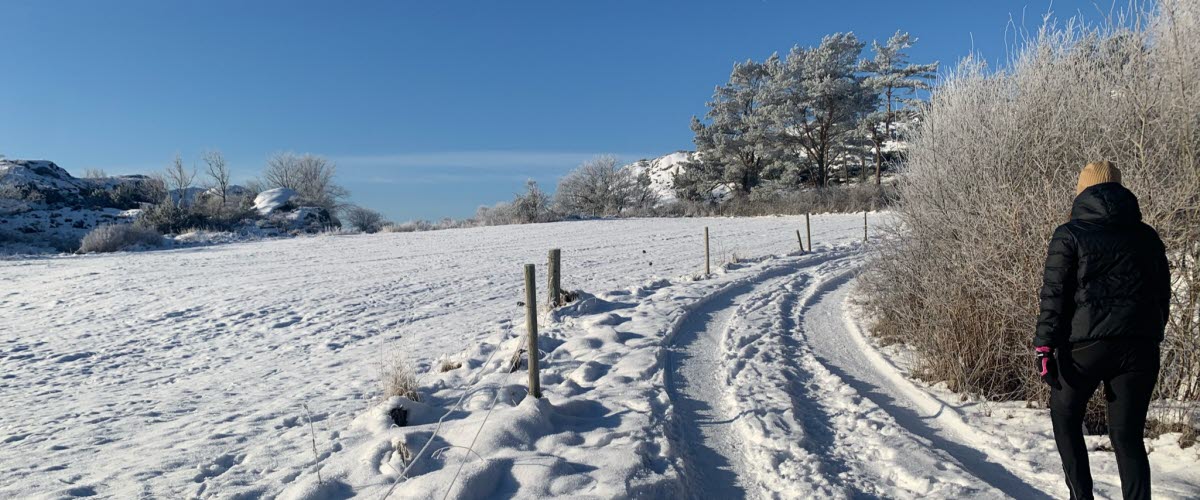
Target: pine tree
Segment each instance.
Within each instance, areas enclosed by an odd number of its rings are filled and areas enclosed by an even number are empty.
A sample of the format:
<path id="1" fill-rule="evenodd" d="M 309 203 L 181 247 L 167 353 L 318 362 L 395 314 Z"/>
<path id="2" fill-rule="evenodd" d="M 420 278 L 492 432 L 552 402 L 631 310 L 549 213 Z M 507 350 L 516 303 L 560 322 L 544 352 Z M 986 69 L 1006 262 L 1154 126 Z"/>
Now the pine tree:
<path id="1" fill-rule="evenodd" d="M 770 68 L 779 64 L 778 56 L 773 56 L 764 63 L 749 60 L 735 65 L 727 83 L 716 88 L 712 100 L 707 103 L 706 124 L 694 116 L 691 125 L 697 150 L 697 160 L 688 163 L 676 179 L 677 193 L 681 198 L 694 200 L 706 198 L 718 185 L 729 185 L 738 195 L 748 195 L 752 189 L 760 183 L 763 170 L 773 161 L 777 153 L 773 149 L 775 143 L 770 137 L 770 124 L 763 109 L 769 88 Z"/>
<path id="2" fill-rule="evenodd" d="M 795 182 L 805 178 L 820 188 L 829 184 L 831 166 L 853 153 L 855 132 L 860 121 L 874 106 L 874 95 L 857 72 L 859 56 L 864 46 L 852 33 L 838 33 L 824 37 L 817 47 L 809 48 L 793 47 L 784 62 L 773 67 L 770 96 L 767 108 L 775 138 L 790 154 L 777 175 L 786 182 Z"/>
<path id="3" fill-rule="evenodd" d="M 909 33 L 898 31 L 883 45 L 873 41 L 874 58 L 863 62 L 860 69 L 869 74 L 865 82 L 879 97 L 880 107 L 865 120 L 864 125 L 873 145 L 875 155 L 876 185 L 880 184 L 883 161 L 883 148 L 886 141 L 897 139 L 896 124 L 915 116 L 915 110 L 912 104 L 917 100 L 916 91 L 930 88 L 928 81 L 934 77 L 939 63 L 921 64 L 909 64 L 906 50 L 912 47 L 916 40 L 912 39 Z"/>

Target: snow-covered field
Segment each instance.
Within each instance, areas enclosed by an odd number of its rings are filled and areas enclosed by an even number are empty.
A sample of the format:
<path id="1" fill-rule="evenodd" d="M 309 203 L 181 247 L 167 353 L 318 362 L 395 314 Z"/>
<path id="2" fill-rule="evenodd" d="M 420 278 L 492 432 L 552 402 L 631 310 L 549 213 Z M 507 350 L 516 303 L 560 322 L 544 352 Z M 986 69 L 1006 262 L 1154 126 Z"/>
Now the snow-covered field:
<path id="1" fill-rule="evenodd" d="M 796 253 L 795 229 L 803 229 L 803 218 L 616 220 L 356 236 L 325 236 L 142 253 L 0 261 L 0 497 L 225 498 L 404 498 L 701 496 L 957 498 L 961 497 L 1064 497 L 1045 410 L 970 402 L 907 380 L 903 352 L 872 348 L 849 301 L 854 273 L 863 260 L 861 215 L 814 217 L 814 254 Z M 563 248 L 563 286 L 584 292 L 583 299 L 542 317 L 540 352 L 544 400 L 525 399 L 525 370 L 509 371 L 512 355 L 525 342 L 521 264 L 537 263 L 541 286 L 547 249 Z M 1195 448 L 1180 450 L 1168 436 L 1152 442 L 1156 494 L 1162 498 L 1193 498 L 1200 489 L 1200 459 Z M 422 403 L 380 399 L 379 369 L 401 358 L 419 374 Z M 1120 494 L 1111 454 L 1097 450 L 1092 456 L 1101 495 Z M 701 280 L 703 226 L 711 228 L 714 261 L 728 264 Z M 387 409 L 406 406 L 409 426 L 393 427 Z M 439 373 L 442 361 L 460 362 L 462 367 Z"/>

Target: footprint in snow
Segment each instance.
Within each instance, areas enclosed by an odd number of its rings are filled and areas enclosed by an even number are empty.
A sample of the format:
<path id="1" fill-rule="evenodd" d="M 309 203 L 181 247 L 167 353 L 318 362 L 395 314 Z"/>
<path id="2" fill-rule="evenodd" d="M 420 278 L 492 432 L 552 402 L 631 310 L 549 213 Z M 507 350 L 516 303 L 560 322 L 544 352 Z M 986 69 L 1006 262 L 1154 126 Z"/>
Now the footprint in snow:
<path id="1" fill-rule="evenodd" d="M 66 490 L 64 493 L 70 497 L 89 497 L 97 495 L 97 493 L 94 487 L 88 486 L 78 486 Z"/>
<path id="2" fill-rule="evenodd" d="M 70 362 L 89 357 L 94 355 L 94 352 L 78 352 L 74 353 L 62 355 L 54 359 L 54 362 L 59 363 Z"/>
<path id="3" fill-rule="evenodd" d="M 199 483 L 203 482 L 209 478 L 219 476 L 240 463 L 246 457 L 243 455 L 235 456 L 231 454 L 225 454 L 216 458 L 209 465 L 198 466 L 199 472 L 193 479 L 194 482 Z"/>

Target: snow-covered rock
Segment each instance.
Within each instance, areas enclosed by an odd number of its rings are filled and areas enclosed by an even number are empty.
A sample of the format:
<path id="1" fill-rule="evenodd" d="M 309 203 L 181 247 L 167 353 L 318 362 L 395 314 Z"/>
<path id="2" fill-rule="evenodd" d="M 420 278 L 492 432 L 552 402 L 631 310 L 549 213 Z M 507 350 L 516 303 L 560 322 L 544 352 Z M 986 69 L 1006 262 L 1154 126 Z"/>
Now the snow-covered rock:
<path id="1" fill-rule="evenodd" d="M 635 175 L 647 174 L 650 180 L 651 187 L 658 196 L 660 202 L 670 202 L 676 200 L 674 177 L 685 170 L 685 164 L 695 160 L 696 153 L 691 151 L 678 151 L 664 156 L 652 159 L 641 159 L 622 168 L 631 170 Z"/>
<path id="2" fill-rule="evenodd" d="M 186 206 L 201 203 L 206 203 L 213 199 L 219 199 L 219 192 L 218 188 L 214 187 L 207 188 L 203 187 L 190 187 L 184 190 L 175 190 L 171 191 L 172 199 L 177 203 L 181 203 Z M 230 185 L 226 191 L 226 196 L 227 200 L 235 200 L 249 195 L 250 191 L 245 187 L 237 185 Z"/>
<path id="3" fill-rule="evenodd" d="M 330 213 L 325 209 L 317 207 L 299 207 L 294 210 L 277 214 L 279 217 L 273 218 L 273 220 L 281 220 L 286 221 L 286 228 L 291 231 L 299 231 L 309 233 L 321 231 L 333 225 L 333 220 Z"/>
<path id="4" fill-rule="evenodd" d="M 323 208 L 307 206 L 295 206 L 299 195 L 293 190 L 285 188 L 275 188 L 259 193 L 255 198 L 253 207 L 263 219 L 257 221 L 257 228 L 267 234 L 282 233 L 290 234 L 319 232 L 334 225 L 334 220 L 329 211 Z"/>
<path id="5" fill-rule="evenodd" d="M 132 222 L 139 212 L 136 208 L 142 203 L 152 201 L 145 198 L 150 191 L 142 189 L 149 178 L 136 175 L 86 179 L 77 178 L 51 161 L 0 159 L 0 247 L 0 251 L 18 251 L 24 253 L 34 251 L 72 251 L 86 233 L 101 224 L 116 224 Z"/>
<path id="6" fill-rule="evenodd" d="M 251 193 L 248 188 L 238 185 L 230 185 L 226 190 L 226 198 L 238 198 L 247 196 Z M 218 188 L 212 187 L 200 194 L 201 197 L 219 197 L 220 192 Z"/>
<path id="7" fill-rule="evenodd" d="M 41 189 L 65 191 L 77 191 L 85 185 L 81 179 L 74 178 L 70 173 L 58 166 L 54 162 L 42 160 L 16 160 L 0 159 L 0 183 Z"/>
<path id="8" fill-rule="evenodd" d="M 646 174 L 650 180 L 650 186 L 657 195 L 660 204 L 667 204 L 678 200 L 675 189 L 675 177 L 687 171 L 687 163 L 698 161 L 698 153 L 691 151 L 678 151 L 664 156 L 652 159 L 643 159 L 623 167 L 630 170 L 636 175 Z M 710 194 L 713 201 L 721 201 L 732 192 L 731 186 L 719 185 Z"/>
<path id="9" fill-rule="evenodd" d="M 255 197 L 253 208 L 262 215 L 267 215 L 288 205 L 297 195 L 296 191 L 285 188 L 274 188 L 260 193 Z"/>
<path id="10" fill-rule="evenodd" d="M 200 195 L 206 191 L 204 188 L 198 187 L 187 187 L 189 188 L 182 189 L 170 190 L 170 196 L 174 202 L 182 206 L 190 206 L 194 205 Z"/>
<path id="11" fill-rule="evenodd" d="M 77 178 L 53 162 L 44 160 L 22 160 L 0 159 L 0 186 L 5 186 L 22 191 L 27 195 L 32 194 L 49 206 L 78 204 L 102 207 L 108 206 L 105 193 L 122 186 L 136 187 L 149 179 L 145 176 L 139 175 L 118 176 L 92 179 Z"/>

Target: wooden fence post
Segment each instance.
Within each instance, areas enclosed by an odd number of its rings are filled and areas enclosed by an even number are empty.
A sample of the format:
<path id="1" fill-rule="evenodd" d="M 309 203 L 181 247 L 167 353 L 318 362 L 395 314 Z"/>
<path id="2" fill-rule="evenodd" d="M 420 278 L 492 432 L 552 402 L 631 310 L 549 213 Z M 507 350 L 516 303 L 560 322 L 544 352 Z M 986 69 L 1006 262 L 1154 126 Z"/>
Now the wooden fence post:
<path id="1" fill-rule="evenodd" d="M 561 249 L 552 249 L 549 251 L 548 266 L 548 292 L 549 296 L 548 305 L 548 309 L 553 309 L 562 305 L 561 282 L 561 276 L 560 272 L 561 264 Z"/>
<path id="2" fill-rule="evenodd" d="M 806 228 L 807 242 L 808 240 L 807 247 L 808 245 L 807 251 L 810 252 L 812 251 L 812 242 L 811 231 L 810 218 L 809 213 L 806 212 L 805 217 Z"/>
<path id="3" fill-rule="evenodd" d="M 867 220 L 868 212 L 864 209 L 864 236 L 863 240 L 864 246 L 867 242 L 868 238 L 868 218 Z"/>
<path id="4" fill-rule="evenodd" d="M 526 263 L 524 270 L 524 274 L 526 293 L 526 325 L 528 337 L 528 344 L 527 348 L 529 376 L 528 382 L 530 395 L 535 398 L 541 399 L 540 384 L 537 318 L 536 297 L 535 265 Z"/>
<path id="5" fill-rule="evenodd" d="M 804 243 L 799 230 L 796 230 L 796 234 L 801 253 L 804 253 L 805 251 Z"/>
<path id="6" fill-rule="evenodd" d="M 710 229 L 706 226 L 704 230 L 704 237 L 705 259 L 705 276 L 711 274 L 710 259 L 709 231 Z"/>

